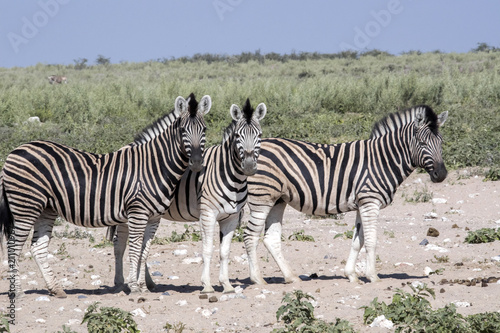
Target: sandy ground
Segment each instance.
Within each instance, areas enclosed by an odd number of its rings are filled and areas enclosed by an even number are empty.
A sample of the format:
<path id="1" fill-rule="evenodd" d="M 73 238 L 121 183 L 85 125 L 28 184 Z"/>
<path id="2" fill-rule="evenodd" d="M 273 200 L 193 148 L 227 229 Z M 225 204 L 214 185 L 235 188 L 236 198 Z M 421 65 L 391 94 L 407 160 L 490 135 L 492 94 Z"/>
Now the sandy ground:
<path id="1" fill-rule="evenodd" d="M 432 184 L 426 174 L 413 174 L 400 188 L 392 205 L 381 211 L 378 228 L 377 269 L 382 280 L 378 283 L 369 283 L 362 277 L 362 284 L 352 284 L 344 277 L 343 269 L 350 247 L 350 240 L 342 237 L 334 238 L 336 234 L 352 230 L 356 213 L 348 213 L 341 220 L 312 218 L 287 208 L 283 229 L 286 238 L 294 232 L 301 230 L 314 237 L 315 242 L 285 241 L 285 255 L 302 279 L 299 283 L 285 284 L 279 269 L 262 244 L 259 245 L 260 266 L 268 284 L 264 286 L 250 284 L 243 243 L 232 243 L 230 277 L 240 293 L 223 296 L 221 287 L 216 287 L 216 302 L 200 298 L 201 242 L 184 242 L 153 246 L 148 262 L 158 287 L 156 292 L 138 295 L 115 294 L 109 289 L 113 285 L 114 259 L 112 247 L 95 248 L 105 234 L 105 229 L 88 229 L 96 240 L 53 237 L 50 247 L 53 269 L 64 285 L 68 296 L 65 300 L 49 296 L 40 273 L 26 247 L 20 264 L 23 287 L 26 291 L 25 297 L 16 301 L 15 324 L 11 326 L 12 332 L 58 332 L 64 324 L 77 332 L 87 332 L 87 327 L 80 325 L 86 308 L 97 300 L 103 306 L 111 306 L 138 313 L 134 318 L 142 332 L 162 332 L 165 324 L 185 324 L 184 332 L 269 332 L 281 325 L 275 317 L 284 293 L 299 289 L 311 294 L 316 300 L 315 316 L 327 321 L 343 318 L 349 321 L 361 332 L 386 332 L 385 328 L 370 328 L 362 322 L 363 310 L 358 308 L 368 304 L 376 297 L 381 301 L 390 302 L 396 288 L 411 291 L 407 285 L 419 280 L 435 289 L 437 298 L 430 301 L 435 309 L 457 301 L 459 313 L 468 314 L 500 310 L 500 284 L 494 282 L 472 286 L 457 283 L 441 284 L 442 280 L 500 277 L 500 264 L 491 258 L 500 255 L 500 242 L 481 244 L 466 244 L 464 240 L 469 230 L 500 227 L 500 182 L 485 182 L 471 170 L 452 171 L 442 184 Z M 6 256 L 4 252 L 0 285 L 0 311 L 6 312 L 8 304 L 7 292 L 8 288 Z M 163 222 L 158 232 L 158 236 L 170 236 L 174 230 L 180 233 L 184 231 L 183 223 Z M 410 203 L 407 199 L 426 191 L 445 202 Z M 212 282 L 216 284 L 218 277 L 218 254 L 212 262 Z M 59 233 L 81 229 L 65 223 L 53 229 Z M 424 272 L 427 266 L 433 270 L 444 269 L 441 274 L 427 276 Z M 430 226 L 439 230 L 439 237 L 426 236 Z M 359 269 L 363 272 L 364 253 L 359 258 Z M 418 244 L 426 238 L 430 243 L 425 246 Z M 437 258 L 446 258 L 449 262 L 437 262 Z M 312 274 L 317 274 L 318 278 L 309 279 Z M 433 219 L 425 216 L 433 212 Z"/>

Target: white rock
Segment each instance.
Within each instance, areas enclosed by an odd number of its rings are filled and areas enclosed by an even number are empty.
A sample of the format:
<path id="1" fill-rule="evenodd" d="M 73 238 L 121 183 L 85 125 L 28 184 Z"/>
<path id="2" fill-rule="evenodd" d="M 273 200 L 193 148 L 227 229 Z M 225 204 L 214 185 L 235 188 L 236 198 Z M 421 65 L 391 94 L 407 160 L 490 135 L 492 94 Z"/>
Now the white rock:
<path id="1" fill-rule="evenodd" d="M 203 309 L 201 312 L 202 315 L 207 318 L 211 316 L 212 315 L 212 311 L 211 311 L 208 309 Z"/>
<path id="2" fill-rule="evenodd" d="M 407 266 L 414 266 L 414 264 L 413 263 L 405 262 L 398 262 L 393 265 L 398 266 L 402 266 L 400 265 Z"/>
<path id="3" fill-rule="evenodd" d="M 430 201 L 434 204 L 443 204 L 447 203 L 447 200 L 443 198 L 434 198 Z"/>
<path id="4" fill-rule="evenodd" d="M 73 309 L 74 313 L 75 312 L 81 313 L 82 311 L 82 309 L 78 308 Z"/>
<path id="5" fill-rule="evenodd" d="M 428 266 L 424 268 L 424 275 L 429 276 L 430 274 L 431 273 L 435 271 L 433 270 L 429 267 Z"/>
<path id="6" fill-rule="evenodd" d="M 95 281 L 91 282 L 91 285 L 98 286 L 102 284 L 102 281 L 100 280 L 93 280 Z"/>
<path id="7" fill-rule="evenodd" d="M 500 220 L 498 220 L 494 222 L 497 224 L 500 224 Z"/>
<path id="8" fill-rule="evenodd" d="M 47 296 L 40 296 L 36 298 L 35 301 L 45 301 L 50 302 L 50 298 Z"/>
<path id="9" fill-rule="evenodd" d="M 227 301 L 229 299 L 228 295 L 221 295 L 219 299 L 219 301 Z"/>
<path id="10" fill-rule="evenodd" d="M 28 281 L 28 285 L 38 285 L 37 281 L 33 280 L 32 281 Z"/>
<path id="11" fill-rule="evenodd" d="M 467 195 L 471 198 L 474 198 L 480 195 L 478 194 L 480 193 L 474 193 Z"/>
<path id="12" fill-rule="evenodd" d="M 172 280 L 175 280 L 180 278 L 177 276 L 172 275 L 172 276 L 167 277 Z"/>
<path id="13" fill-rule="evenodd" d="M 184 265 L 185 264 L 199 264 L 201 263 L 203 259 L 200 257 L 196 257 L 194 258 L 186 258 L 182 261 Z"/>
<path id="14" fill-rule="evenodd" d="M 449 252 L 449 250 L 445 248 L 438 246 L 434 244 L 429 244 L 425 247 L 425 251 L 431 250 L 435 250 L 440 252 L 441 253 Z"/>
<path id="15" fill-rule="evenodd" d="M 491 257 L 491 260 L 500 262 L 500 255 L 495 256 Z"/>
<path id="16" fill-rule="evenodd" d="M 45 319 L 39 318 L 40 319 L 36 319 L 36 323 L 44 323 L 47 321 Z"/>
<path id="17" fill-rule="evenodd" d="M 174 256 L 178 256 L 187 255 L 187 249 L 177 249 L 173 251 Z"/>
<path id="18" fill-rule="evenodd" d="M 307 219 L 302 222 L 307 225 L 311 223 L 311 220 L 309 219 Z"/>
<path id="19" fill-rule="evenodd" d="M 464 211 L 459 209 L 452 209 L 448 212 L 451 214 L 464 214 Z"/>
<path id="20" fill-rule="evenodd" d="M 91 279 L 93 280 L 98 279 L 101 277 L 98 275 L 91 275 Z"/>
<path id="21" fill-rule="evenodd" d="M 464 200 L 461 200 L 457 201 L 457 204 L 463 204 L 464 202 Z"/>
<path id="22" fill-rule="evenodd" d="M 255 298 L 261 299 L 265 299 L 266 297 L 266 295 L 262 294 L 258 294 L 260 295 L 256 295 Z"/>
<path id="23" fill-rule="evenodd" d="M 424 219 L 436 219 L 438 217 L 437 213 L 433 212 L 429 212 L 429 213 L 424 214 Z"/>
<path id="24" fill-rule="evenodd" d="M 64 306 L 62 306 L 57 310 L 61 312 L 64 311 Z"/>
<path id="25" fill-rule="evenodd" d="M 238 286 L 235 287 L 235 292 L 236 294 L 240 294 L 242 293 L 244 289 L 242 287 Z"/>
<path id="26" fill-rule="evenodd" d="M 386 319 L 384 315 L 383 315 L 376 317 L 373 321 L 369 326 L 372 327 L 380 327 L 390 329 L 392 329 L 394 325 L 393 326 L 393 322 L 387 319 Z"/>
<path id="27" fill-rule="evenodd" d="M 454 306 L 461 307 L 468 307 L 472 306 L 472 304 L 468 302 L 462 301 L 464 302 L 460 301 L 454 301 L 456 302 L 451 302 L 456 305 Z"/>
<path id="28" fill-rule="evenodd" d="M 69 326 L 77 324 L 79 325 L 81 322 L 81 320 L 79 319 L 69 319 L 67 323 L 65 324 Z"/>
<path id="29" fill-rule="evenodd" d="M 27 122 L 32 123 L 40 123 L 40 120 L 38 116 L 31 116 L 33 117 L 29 117 L 27 121 Z"/>
<path id="30" fill-rule="evenodd" d="M 142 309 L 138 308 L 139 309 L 136 309 L 130 312 L 134 316 L 146 317 L 146 315 Z"/>
<path id="31" fill-rule="evenodd" d="M 413 287 L 416 288 L 423 287 L 424 285 L 425 284 L 419 281 L 413 281 L 412 284 Z"/>
<path id="32" fill-rule="evenodd" d="M 187 305 L 187 301 L 185 300 L 180 300 L 175 303 L 175 304 L 180 306 L 184 306 Z"/>

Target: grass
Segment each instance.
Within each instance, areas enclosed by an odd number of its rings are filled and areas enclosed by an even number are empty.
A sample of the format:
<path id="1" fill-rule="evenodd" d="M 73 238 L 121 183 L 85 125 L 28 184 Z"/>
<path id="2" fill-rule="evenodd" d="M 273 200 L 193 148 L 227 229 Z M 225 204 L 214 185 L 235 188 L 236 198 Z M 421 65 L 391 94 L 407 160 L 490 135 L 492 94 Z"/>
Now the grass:
<path id="1" fill-rule="evenodd" d="M 421 103 L 429 104 L 438 113 L 449 109 L 450 117 L 442 131 L 445 142 L 443 147 L 446 166 L 453 168 L 472 166 L 492 167 L 500 163 L 498 144 L 500 140 L 500 52 L 473 52 L 460 54 L 416 53 L 393 56 L 380 52 L 367 52 L 364 56 L 327 57 L 294 55 L 284 59 L 270 56 L 247 57 L 245 61 L 231 58 L 215 61 L 208 56 L 184 59 L 88 66 L 39 65 L 23 68 L 0 68 L 0 166 L 2 166 L 8 153 L 24 142 L 38 139 L 51 140 L 91 152 L 104 153 L 113 151 L 131 142 L 136 134 L 163 114 L 171 110 L 176 97 L 194 92 L 198 98 L 205 94 L 212 95 L 213 107 L 206 119 L 208 128 L 207 141 L 209 145 L 220 142 L 220 134 L 229 121 L 229 106 L 234 103 L 241 105 L 248 96 L 253 104 L 265 102 L 269 112 L 263 124 L 264 137 L 285 137 L 321 143 L 334 143 L 368 138 L 373 124 L 388 113 Z M 62 85 L 50 85 L 45 77 L 55 73 L 67 76 L 70 83 Z M 27 119 L 32 116 L 40 117 L 41 123 L 28 123 Z"/>

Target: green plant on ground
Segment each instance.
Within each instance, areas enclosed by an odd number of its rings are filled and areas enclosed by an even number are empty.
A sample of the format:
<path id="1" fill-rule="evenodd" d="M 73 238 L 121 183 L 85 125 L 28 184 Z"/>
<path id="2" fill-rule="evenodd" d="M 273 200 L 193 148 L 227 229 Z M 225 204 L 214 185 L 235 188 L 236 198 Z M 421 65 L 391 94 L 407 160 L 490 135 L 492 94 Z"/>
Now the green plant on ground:
<path id="1" fill-rule="evenodd" d="M 301 231 L 296 231 L 291 234 L 288 238 L 288 240 L 296 241 L 300 241 L 315 242 L 314 238 L 312 236 L 308 235 L 305 234 L 304 230 L 299 230 Z"/>
<path id="2" fill-rule="evenodd" d="M 500 168 L 498 167 L 492 167 L 487 173 L 484 178 L 483 181 L 496 181 L 500 180 Z"/>
<path id="3" fill-rule="evenodd" d="M 5 314 L 1 314 L 0 317 L 0 333 L 5 333 L 3 332 L 10 333 L 9 319 L 11 319 Z"/>
<path id="4" fill-rule="evenodd" d="M 115 307 L 99 307 L 99 302 L 95 302 L 87 308 L 81 324 L 87 323 L 88 332 L 97 333 L 120 332 L 124 331 L 130 333 L 136 333 L 140 332 L 135 322 L 131 313 Z"/>
<path id="5" fill-rule="evenodd" d="M 469 231 L 467 237 L 466 235 L 465 241 L 466 243 L 475 244 L 492 242 L 496 240 L 500 240 L 500 233 L 498 229 L 488 228 L 484 228 L 474 231 Z"/>
<path id="6" fill-rule="evenodd" d="M 411 202 L 416 203 L 423 202 L 421 203 L 429 202 L 433 197 L 433 193 L 426 187 L 428 186 L 425 186 L 421 189 L 417 189 L 414 191 L 412 196 L 409 195 L 405 192 L 403 192 L 402 196 L 405 200 L 405 202 Z"/>
<path id="7" fill-rule="evenodd" d="M 439 257 L 435 255 L 434 254 L 434 259 L 435 257 L 436 261 L 431 261 L 434 263 L 445 263 L 449 262 L 449 257 L 447 256 L 439 256 Z"/>
<path id="8" fill-rule="evenodd" d="M 77 333 L 77 332 L 73 330 L 69 327 L 65 325 L 62 326 L 62 331 L 57 331 L 57 333 Z"/>
<path id="9" fill-rule="evenodd" d="M 88 239 L 92 244 L 95 240 L 94 237 L 91 232 L 76 227 L 71 230 L 70 232 L 69 228 L 69 224 L 66 224 L 65 227 L 64 231 L 60 232 L 56 231 L 53 232 L 53 235 L 58 238 L 75 239 Z"/>
<path id="10" fill-rule="evenodd" d="M 283 305 L 277 310 L 276 317 L 278 321 L 283 321 L 286 327 L 279 329 L 274 329 L 272 333 L 290 333 L 294 332 L 323 333 L 339 333 L 344 332 L 348 333 L 355 332 L 348 321 L 337 318 L 335 323 L 328 323 L 322 320 L 319 320 L 314 317 L 314 307 L 309 300 L 314 301 L 314 297 L 305 293 L 301 290 L 297 290 L 292 293 L 286 293 L 282 300 Z"/>
<path id="11" fill-rule="evenodd" d="M 246 225 L 239 225 L 236 229 L 233 236 L 232 241 L 233 242 L 244 242 L 244 231 L 246 227 Z"/>
<path id="12" fill-rule="evenodd" d="M 168 333 L 172 332 L 173 333 L 182 333 L 186 327 L 186 325 L 185 324 L 181 322 L 173 324 L 171 324 L 167 322 L 163 327 L 166 331 Z"/>
<path id="13" fill-rule="evenodd" d="M 103 237 L 100 243 L 98 243 L 93 246 L 94 248 L 98 248 L 113 247 L 114 245 L 113 241 L 111 241 L 105 237 Z"/>
<path id="14" fill-rule="evenodd" d="M 171 236 L 167 237 L 155 237 L 152 242 L 152 244 L 161 245 L 165 245 L 170 243 L 188 241 L 192 241 L 197 242 L 201 240 L 201 235 L 198 229 L 197 229 L 191 225 L 184 224 L 185 231 L 180 234 L 173 230 Z"/>
<path id="15" fill-rule="evenodd" d="M 67 251 L 66 247 L 66 243 L 62 243 L 57 251 L 57 254 L 60 259 L 63 259 L 70 258 L 70 256 L 68 252 Z"/>
<path id="16" fill-rule="evenodd" d="M 343 233 L 339 233 L 334 236 L 334 239 L 341 237 L 343 237 L 345 239 L 352 239 L 354 234 L 354 231 L 352 230 L 348 230 Z"/>

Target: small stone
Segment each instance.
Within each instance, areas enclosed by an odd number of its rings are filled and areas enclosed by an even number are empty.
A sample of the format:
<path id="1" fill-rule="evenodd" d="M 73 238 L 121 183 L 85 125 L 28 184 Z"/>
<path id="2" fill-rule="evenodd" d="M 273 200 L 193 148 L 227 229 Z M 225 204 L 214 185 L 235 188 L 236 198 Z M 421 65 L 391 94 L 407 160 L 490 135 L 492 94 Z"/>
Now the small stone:
<path id="1" fill-rule="evenodd" d="M 162 293 L 162 295 L 166 296 L 170 296 L 170 293 L 166 291 L 167 292 Z"/>
<path id="2" fill-rule="evenodd" d="M 429 213 L 424 214 L 424 219 L 436 219 L 438 217 L 437 213 L 433 212 L 429 212 Z"/>
<path id="3" fill-rule="evenodd" d="M 427 239 L 423 239 L 419 244 L 420 245 L 425 246 L 429 243 Z"/>
<path id="4" fill-rule="evenodd" d="M 45 319 L 39 318 L 40 319 L 36 319 L 36 323 L 44 323 L 47 321 Z"/>
<path id="5" fill-rule="evenodd" d="M 212 296 L 209 298 L 209 302 L 211 303 L 218 302 L 218 298 L 216 296 Z"/>
<path id="6" fill-rule="evenodd" d="M 174 304 L 177 304 L 175 305 L 183 306 L 187 305 L 187 301 L 185 300 L 180 300 Z"/>
<path id="7" fill-rule="evenodd" d="M 317 288 L 319 289 L 315 289 L 317 290 L 314 292 L 319 293 L 320 293 L 320 288 Z"/>
<path id="8" fill-rule="evenodd" d="M 199 299 L 208 299 L 208 294 L 201 294 L 200 296 L 199 294 Z"/>
<path id="9" fill-rule="evenodd" d="M 441 288 L 440 291 L 440 293 L 445 293 L 445 289 L 443 288 Z"/>
<path id="10" fill-rule="evenodd" d="M 142 297 L 140 297 L 137 299 L 137 303 L 141 303 L 146 302 L 146 298 Z"/>
<path id="11" fill-rule="evenodd" d="M 177 249 L 173 251 L 174 256 L 188 255 L 187 254 L 187 249 Z"/>
<path id="12" fill-rule="evenodd" d="M 158 271 L 155 271 L 150 275 L 155 276 L 163 276 L 163 274 L 162 273 Z"/>
<path id="13" fill-rule="evenodd" d="M 447 203 L 447 200 L 443 198 L 434 198 L 430 201 L 434 204 L 443 204 Z"/>
<path id="14" fill-rule="evenodd" d="M 138 308 L 139 309 L 136 309 L 130 312 L 134 316 L 146 317 L 146 315 L 142 309 Z"/>
<path id="15" fill-rule="evenodd" d="M 76 298 L 80 299 L 84 299 L 88 297 L 84 295 L 80 295 Z"/>
<path id="16" fill-rule="evenodd" d="M 431 227 L 428 229 L 427 236 L 434 237 L 438 237 L 439 235 L 439 231 L 436 229 L 432 227 Z"/>
<path id="17" fill-rule="evenodd" d="M 454 224 L 453 223 L 452 228 L 458 228 L 460 227 L 456 224 Z"/>
<path id="18" fill-rule="evenodd" d="M 499 278 L 495 277 L 489 277 L 487 280 L 488 283 L 495 283 L 499 281 Z"/>
<path id="19" fill-rule="evenodd" d="M 40 296 L 36 298 L 35 301 L 45 301 L 49 302 L 50 300 L 51 299 L 47 296 Z"/>

